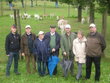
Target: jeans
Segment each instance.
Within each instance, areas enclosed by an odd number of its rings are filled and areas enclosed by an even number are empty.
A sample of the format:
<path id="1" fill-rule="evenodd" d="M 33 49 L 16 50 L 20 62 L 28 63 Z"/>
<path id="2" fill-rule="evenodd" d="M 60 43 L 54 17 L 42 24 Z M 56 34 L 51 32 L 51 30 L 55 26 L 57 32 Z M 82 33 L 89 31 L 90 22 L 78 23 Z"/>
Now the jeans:
<path id="1" fill-rule="evenodd" d="M 82 75 L 82 63 L 77 63 L 78 65 L 78 72 L 76 78 L 77 79 L 79 79 Z"/>
<path id="2" fill-rule="evenodd" d="M 17 52 L 10 52 L 9 55 L 7 64 L 6 69 L 6 75 L 9 75 L 10 73 L 10 69 L 14 58 L 14 71 L 15 73 L 18 72 L 18 63 L 19 53 Z"/>
<path id="3" fill-rule="evenodd" d="M 38 60 L 37 62 L 39 75 L 43 76 L 44 75 L 46 74 L 46 62 L 40 61 Z"/>
<path id="4" fill-rule="evenodd" d="M 93 63 L 94 61 L 95 67 L 95 80 L 98 80 L 99 82 L 100 76 L 100 65 L 101 57 L 91 57 L 87 56 L 86 59 L 86 78 L 89 79 L 91 74 L 92 61 Z"/>

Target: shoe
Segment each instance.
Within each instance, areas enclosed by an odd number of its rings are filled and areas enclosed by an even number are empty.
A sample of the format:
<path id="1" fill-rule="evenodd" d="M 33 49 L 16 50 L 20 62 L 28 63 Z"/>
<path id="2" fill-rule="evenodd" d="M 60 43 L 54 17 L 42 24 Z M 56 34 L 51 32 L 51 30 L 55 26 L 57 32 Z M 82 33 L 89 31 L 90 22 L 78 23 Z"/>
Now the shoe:
<path id="1" fill-rule="evenodd" d="M 19 72 L 15 72 L 16 75 L 21 75 L 21 73 Z"/>

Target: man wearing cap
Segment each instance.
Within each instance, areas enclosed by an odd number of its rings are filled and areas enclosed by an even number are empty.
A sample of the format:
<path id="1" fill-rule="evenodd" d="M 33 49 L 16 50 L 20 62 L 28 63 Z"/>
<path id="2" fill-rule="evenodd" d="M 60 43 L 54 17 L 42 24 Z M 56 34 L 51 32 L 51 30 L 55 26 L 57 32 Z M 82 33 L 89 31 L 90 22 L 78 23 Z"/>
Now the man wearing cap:
<path id="1" fill-rule="evenodd" d="M 87 36 L 86 49 L 86 56 L 87 54 L 86 59 L 86 79 L 90 79 L 91 71 L 92 62 L 94 62 L 95 66 L 95 81 L 99 81 L 100 79 L 100 66 L 101 56 L 104 51 L 105 47 L 106 49 L 106 44 L 103 36 L 99 33 L 97 31 L 96 25 L 92 23 L 91 25 L 90 23 L 89 30 L 90 28 L 90 32 Z"/>
<path id="2" fill-rule="evenodd" d="M 50 50 L 50 55 L 53 56 L 59 56 L 59 52 L 60 44 L 60 36 L 56 31 L 56 26 L 50 26 L 50 32 L 47 32 L 45 35 L 44 39 L 47 39 L 49 44 Z M 54 75 L 58 74 L 57 73 L 57 66 L 56 66 L 54 71 L 53 74 Z"/>
<path id="3" fill-rule="evenodd" d="M 36 40 L 36 35 L 31 32 L 31 26 L 30 25 L 26 25 L 25 30 L 25 32 L 21 39 L 21 50 L 22 56 L 25 56 L 26 60 L 26 68 L 28 73 L 35 73 L 36 71 L 35 56 L 34 58 L 33 51 L 33 45 L 35 38 Z M 32 63 L 32 72 L 31 69 L 31 61 Z"/>
<path id="4" fill-rule="evenodd" d="M 45 76 L 46 74 L 46 62 L 48 61 L 49 51 L 48 52 L 49 46 L 46 39 L 44 41 L 44 32 L 43 31 L 39 31 L 38 36 L 38 38 L 34 41 L 33 48 L 33 52 L 35 55 L 37 59 L 38 71 L 39 75 L 41 76 Z"/>
<path id="5" fill-rule="evenodd" d="M 6 39 L 5 44 L 6 55 L 8 56 L 8 61 L 6 69 L 6 76 L 9 76 L 10 74 L 10 69 L 14 58 L 14 71 L 16 75 L 20 75 L 20 73 L 18 71 L 18 60 L 20 48 L 20 36 L 17 32 L 16 33 L 17 29 L 16 25 L 13 25 L 11 28 L 11 32 L 7 35 Z"/>
<path id="6" fill-rule="evenodd" d="M 76 34 L 71 32 L 71 27 L 68 23 L 65 27 L 65 35 L 64 33 L 61 37 L 61 47 L 63 56 L 63 60 L 70 59 L 68 60 L 72 61 L 72 64 L 70 68 L 71 74 L 73 77 L 73 65 L 74 55 L 72 51 L 73 46 L 72 48 L 73 45 L 73 40 L 76 38 Z M 67 76 L 66 74 L 65 78 Z"/>

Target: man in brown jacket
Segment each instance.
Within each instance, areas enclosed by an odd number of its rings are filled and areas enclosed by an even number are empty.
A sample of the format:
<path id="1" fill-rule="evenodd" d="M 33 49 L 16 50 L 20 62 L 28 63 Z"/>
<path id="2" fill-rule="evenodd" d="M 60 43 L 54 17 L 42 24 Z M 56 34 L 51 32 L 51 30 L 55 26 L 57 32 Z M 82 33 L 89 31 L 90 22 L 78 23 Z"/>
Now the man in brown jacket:
<path id="1" fill-rule="evenodd" d="M 86 46 L 87 44 L 86 49 L 86 56 L 87 54 L 86 61 L 86 79 L 90 79 L 91 71 L 92 62 L 94 62 L 96 71 L 95 72 L 95 81 L 99 81 L 100 79 L 100 66 L 101 56 L 103 52 L 106 47 L 106 44 L 104 39 L 102 35 L 99 33 L 97 31 L 96 25 L 92 23 L 91 25 L 90 23 L 89 29 L 90 27 L 90 32 L 87 37 L 87 39 Z"/>
<path id="2" fill-rule="evenodd" d="M 21 38 L 21 50 L 22 56 L 25 56 L 26 60 L 26 64 L 28 74 L 29 73 L 35 73 L 36 71 L 35 56 L 34 58 L 33 51 L 33 45 L 35 38 L 36 40 L 36 35 L 31 32 L 31 26 L 30 25 L 26 25 L 25 30 L 26 28 L 26 31 L 22 37 Z M 33 71 L 31 71 L 31 65 L 30 64 L 32 61 Z"/>

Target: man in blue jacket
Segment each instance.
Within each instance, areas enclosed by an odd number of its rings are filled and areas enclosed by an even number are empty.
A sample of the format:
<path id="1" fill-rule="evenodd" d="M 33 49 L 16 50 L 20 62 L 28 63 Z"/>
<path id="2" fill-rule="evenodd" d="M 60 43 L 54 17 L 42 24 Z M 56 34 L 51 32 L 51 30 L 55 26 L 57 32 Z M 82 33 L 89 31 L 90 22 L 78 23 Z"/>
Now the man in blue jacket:
<path id="1" fill-rule="evenodd" d="M 47 32 L 45 35 L 44 39 L 47 39 L 49 44 L 50 50 L 50 55 L 53 56 L 59 56 L 59 52 L 60 44 L 60 36 L 56 31 L 56 27 L 54 26 L 50 26 L 50 32 Z M 53 74 L 54 75 L 58 74 L 57 73 L 57 66 L 56 66 L 54 71 Z"/>

